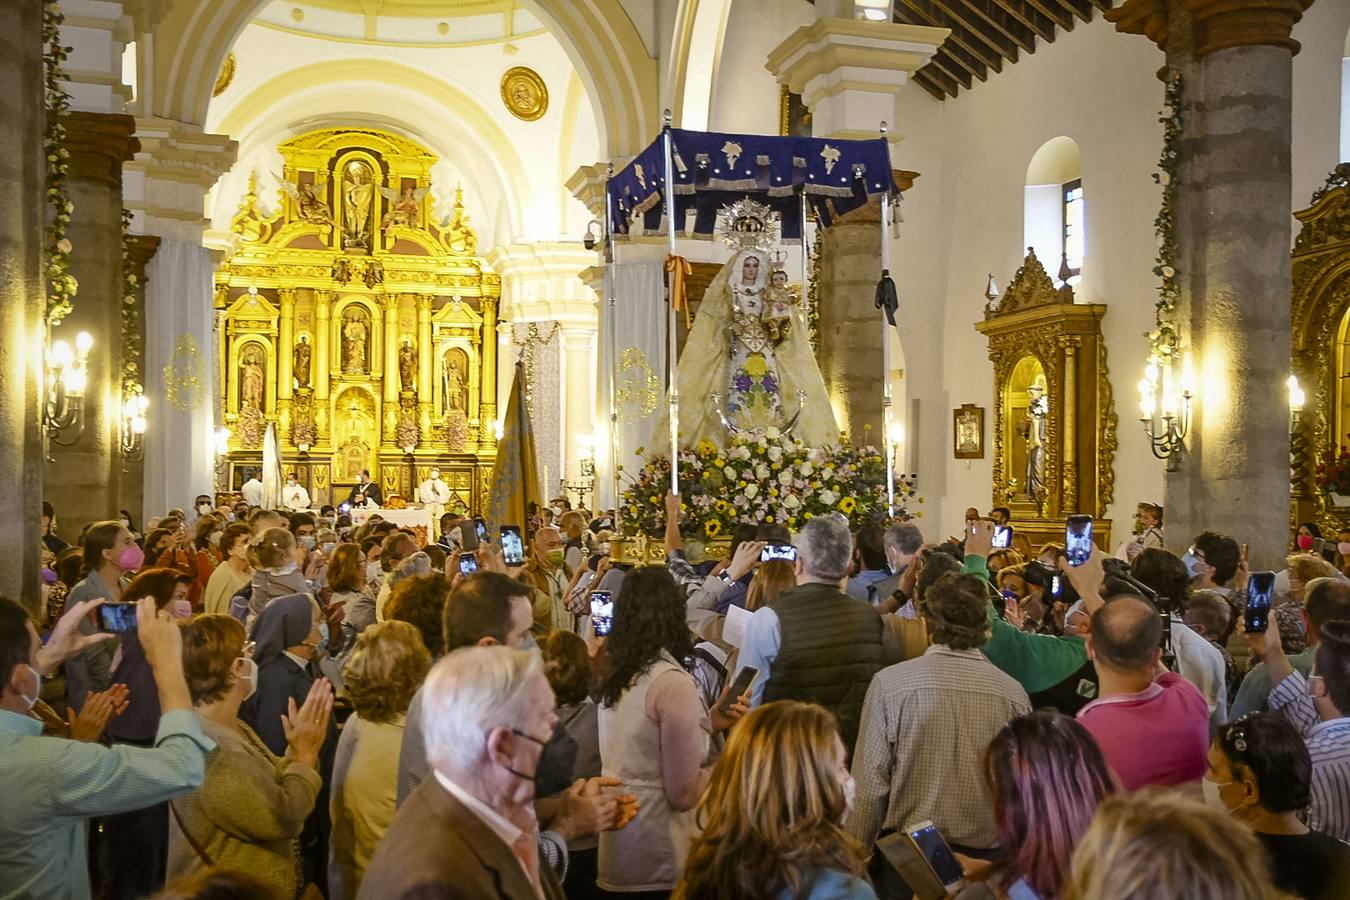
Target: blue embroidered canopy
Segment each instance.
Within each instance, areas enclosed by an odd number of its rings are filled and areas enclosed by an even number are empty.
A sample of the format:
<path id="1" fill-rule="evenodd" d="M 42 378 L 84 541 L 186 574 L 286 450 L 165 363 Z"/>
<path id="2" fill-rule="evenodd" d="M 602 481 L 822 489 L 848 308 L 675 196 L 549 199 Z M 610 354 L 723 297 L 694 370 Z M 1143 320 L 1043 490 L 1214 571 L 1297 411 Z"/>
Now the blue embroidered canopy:
<path id="1" fill-rule="evenodd" d="M 887 140 L 857 140 L 703 132 L 671 129 L 677 231 L 683 234 L 690 212 L 694 214 L 693 237 L 712 237 L 718 209 L 748 195 L 780 213 L 783 239 L 796 240 L 801 235 L 800 195 L 804 193 L 820 224 L 827 227 L 839 216 L 866 204 L 870 199 L 888 190 L 898 194 L 893 179 Z M 614 233 L 661 234 L 664 228 L 664 134 L 609 181 L 608 194 Z"/>

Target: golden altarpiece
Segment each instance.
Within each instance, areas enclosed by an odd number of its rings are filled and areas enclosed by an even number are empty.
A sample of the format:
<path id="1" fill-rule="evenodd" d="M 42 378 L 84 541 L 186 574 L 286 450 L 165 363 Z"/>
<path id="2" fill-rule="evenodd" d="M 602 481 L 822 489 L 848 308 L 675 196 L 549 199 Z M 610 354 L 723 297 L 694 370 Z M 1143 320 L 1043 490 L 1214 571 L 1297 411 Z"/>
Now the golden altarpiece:
<path id="1" fill-rule="evenodd" d="M 1027 536 L 1035 548 L 1048 541 L 1063 543 L 1066 516 L 1082 513 L 1094 516 L 1094 537 L 1100 546 L 1110 548 L 1110 521 L 1102 518 L 1113 499 L 1117 419 L 1114 411 L 1101 326 L 1105 304 L 1076 304 L 1070 284 L 1057 288 L 1031 249 L 1001 299 L 992 299 L 976 329 L 987 337 L 994 371 L 993 448 L 993 504 L 1009 507 L 1017 531 Z"/>
<path id="2" fill-rule="evenodd" d="M 429 192 L 433 155 L 404 137 L 369 129 L 335 129 L 310 132 L 279 145 L 284 162 L 276 212 L 266 215 L 258 203 L 256 172 L 231 224 L 236 248 L 216 274 L 215 305 L 220 322 L 217 352 L 222 362 L 221 407 L 230 434 L 227 459 L 230 487 L 238 489 L 245 469 L 261 464 L 265 425 L 276 422 L 284 470 L 298 472 L 315 505 L 344 499 L 364 468 L 382 488 L 387 502 L 396 495 L 408 500 L 433 463 L 439 467 L 457 505 L 476 510 L 486 495 L 496 451 L 496 340 L 501 282 L 479 255 L 458 188 L 450 217 L 435 222 Z"/>
<path id="3" fill-rule="evenodd" d="M 1350 163 L 1342 163 L 1315 194 L 1309 207 L 1294 214 L 1301 225 L 1292 254 L 1292 372 L 1308 397 L 1304 409 L 1294 411 L 1291 420 L 1291 523 L 1317 521 L 1326 535 L 1350 526 L 1350 497 L 1337 496 L 1317 482 L 1320 463 L 1350 451 Z"/>

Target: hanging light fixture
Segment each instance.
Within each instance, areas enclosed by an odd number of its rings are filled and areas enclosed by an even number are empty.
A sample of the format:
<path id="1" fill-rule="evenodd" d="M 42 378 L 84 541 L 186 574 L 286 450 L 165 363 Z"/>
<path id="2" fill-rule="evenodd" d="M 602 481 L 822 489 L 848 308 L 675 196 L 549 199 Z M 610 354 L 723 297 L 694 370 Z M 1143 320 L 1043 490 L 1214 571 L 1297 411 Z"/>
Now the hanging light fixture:
<path id="1" fill-rule="evenodd" d="M 1144 369 L 1144 376 L 1138 384 L 1140 396 L 1140 420 L 1150 441 L 1150 447 L 1156 458 L 1166 461 L 1166 471 L 1174 472 L 1179 470 L 1181 457 L 1185 451 L 1185 438 L 1189 430 L 1193 395 L 1190 359 L 1187 355 L 1180 378 L 1174 376 L 1174 362 L 1150 357 Z"/>
<path id="2" fill-rule="evenodd" d="M 44 400 L 42 410 L 43 434 L 47 445 L 73 446 L 83 434 L 85 425 L 84 397 L 87 386 L 87 359 L 93 344 L 93 337 L 87 332 L 78 332 L 74 348 L 64 340 L 49 341 L 44 357 Z M 48 452 L 48 462 L 53 461 Z"/>

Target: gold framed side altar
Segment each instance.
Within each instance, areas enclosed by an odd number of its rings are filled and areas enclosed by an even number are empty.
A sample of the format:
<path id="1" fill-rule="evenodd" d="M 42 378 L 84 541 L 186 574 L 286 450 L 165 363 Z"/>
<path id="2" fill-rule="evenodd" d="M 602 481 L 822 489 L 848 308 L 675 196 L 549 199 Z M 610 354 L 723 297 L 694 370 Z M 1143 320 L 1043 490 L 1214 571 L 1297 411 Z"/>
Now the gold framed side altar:
<path id="1" fill-rule="evenodd" d="M 1350 526 L 1350 507 L 1340 506 L 1314 479 L 1320 461 L 1350 451 L 1350 340 L 1350 163 L 1342 163 L 1331 173 L 1325 185 L 1313 194 L 1310 207 L 1293 213 L 1301 224 L 1292 253 L 1292 349 L 1291 370 L 1308 397 L 1303 410 L 1293 415 L 1291 425 L 1291 531 L 1299 522 L 1316 521 L 1329 534 Z"/>
<path id="2" fill-rule="evenodd" d="M 985 309 L 985 319 L 974 327 L 987 338 L 994 372 L 992 504 L 1010 508 L 1015 527 L 1036 545 L 1050 540 L 1062 544 L 1066 517 L 1080 512 L 1095 516 L 1094 537 L 1103 548 L 1110 548 L 1110 521 L 1103 517 L 1113 498 L 1117 419 L 1114 409 L 1101 326 L 1106 304 L 1078 304 L 1068 283 L 1057 289 L 1031 248 L 1004 295 Z"/>
<path id="3" fill-rule="evenodd" d="M 453 495 L 449 506 L 477 510 L 485 503 L 496 453 L 496 352 L 500 279 L 477 253 L 477 240 L 458 187 L 447 217 L 434 216 L 429 177 L 436 158 L 415 142 L 390 132 L 356 128 L 317 130 L 284 142 L 278 148 L 284 160 L 275 205 L 260 202 L 256 171 L 232 221 L 234 248 L 215 276 L 221 411 L 229 431 L 225 490 L 237 490 L 247 469 L 260 464 L 265 424 L 276 422 L 284 468 L 297 473 L 316 505 L 344 500 L 365 468 L 389 498 L 409 500 L 434 464 Z"/>

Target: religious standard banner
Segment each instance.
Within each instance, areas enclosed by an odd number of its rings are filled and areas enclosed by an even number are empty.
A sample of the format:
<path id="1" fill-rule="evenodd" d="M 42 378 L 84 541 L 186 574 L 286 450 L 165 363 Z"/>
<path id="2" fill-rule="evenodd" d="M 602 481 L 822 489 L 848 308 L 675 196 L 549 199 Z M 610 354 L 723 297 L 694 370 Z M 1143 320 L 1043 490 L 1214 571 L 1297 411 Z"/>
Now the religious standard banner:
<path id="1" fill-rule="evenodd" d="M 669 446 L 649 447 L 653 435 L 667 422 L 665 325 L 666 321 L 665 278 L 662 262 L 622 263 L 606 267 L 604 296 L 616 298 L 612 309 L 606 301 L 600 304 L 599 344 L 600 348 L 599 376 L 600 416 L 607 418 L 612 407 L 617 414 L 618 462 L 627 474 L 637 473 L 644 460 L 636 454 L 639 448 L 669 454 Z M 613 477 L 602 477 L 597 485 L 597 510 L 615 506 Z M 598 472 L 612 473 L 608 460 L 611 450 L 608 440 L 595 448 Z M 611 408 L 611 371 L 613 375 L 614 404 Z"/>
<path id="2" fill-rule="evenodd" d="M 889 145 L 884 138 L 863 141 L 789 136 L 784 137 L 671 129 L 677 232 L 685 236 L 689 214 L 695 218 L 691 236 L 705 238 L 712 236 L 719 208 L 750 195 L 780 215 L 782 239 L 796 241 L 801 234 L 800 196 L 804 194 L 818 221 L 827 228 L 838 216 L 864 205 L 875 196 L 888 191 L 898 195 L 892 174 Z M 615 234 L 659 234 L 664 232 L 665 174 L 664 134 L 608 182 L 608 198 Z"/>

